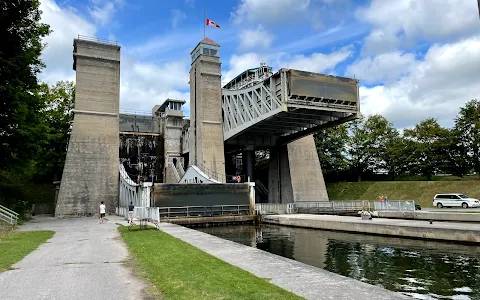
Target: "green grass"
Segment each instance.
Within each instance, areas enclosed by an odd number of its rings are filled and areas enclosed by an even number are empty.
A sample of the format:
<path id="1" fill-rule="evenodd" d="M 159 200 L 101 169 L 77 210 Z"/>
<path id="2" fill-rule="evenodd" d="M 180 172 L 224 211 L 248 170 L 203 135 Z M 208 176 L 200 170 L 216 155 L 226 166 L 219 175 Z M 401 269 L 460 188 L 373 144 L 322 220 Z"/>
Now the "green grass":
<path id="1" fill-rule="evenodd" d="M 155 286 L 158 291 L 167 299 L 294 299 L 303 299 L 272 284 L 266 280 L 255 276 L 248 272 L 227 263 L 159 230 L 135 230 L 129 231 L 125 226 L 119 226 L 119 230 L 131 253 L 134 258 L 134 266 L 148 282 Z"/>
<path id="2" fill-rule="evenodd" d="M 0 231 L 0 272 L 6 271 L 14 264 L 19 261 L 35 249 L 41 244 L 45 242 L 54 235 L 54 231 L 34 231 L 30 232 L 8 231 Z"/>
<path id="3" fill-rule="evenodd" d="M 327 188 L 330 200 L 378 200 L 379 195 L 384 195 L 393 200 L 414 200 L 423 207 L 432 207 L 433 199 L 434 195 L 440 193 L 462 193 L 474 198 L 480 198 L 480 185 L 478 180 L 474 180 L 446 181 L 401 181 L 353 182 L 347 182 L 327 184 Z"/>

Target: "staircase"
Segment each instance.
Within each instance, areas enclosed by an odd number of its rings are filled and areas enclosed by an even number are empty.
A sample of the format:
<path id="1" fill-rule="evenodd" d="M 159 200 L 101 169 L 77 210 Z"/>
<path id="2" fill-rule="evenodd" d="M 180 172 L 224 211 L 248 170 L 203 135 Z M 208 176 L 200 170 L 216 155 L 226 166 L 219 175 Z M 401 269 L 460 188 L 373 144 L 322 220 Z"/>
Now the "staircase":
<path id="1" fill-rule="evenodd" d="M 268 191 L 261 181 L 257 179 L 255 182 L 255 189 L 258 193 L 260 195 L 265 199 L 268 200 Z"/>
<path id="2" fill-rule="evenodd" d="M 0 205 L 0 221 L 3 221 L 8 223 L 12 225 L 16 225 L 18 222 L 18 213 L 15 212 L 2 205 Z"/>

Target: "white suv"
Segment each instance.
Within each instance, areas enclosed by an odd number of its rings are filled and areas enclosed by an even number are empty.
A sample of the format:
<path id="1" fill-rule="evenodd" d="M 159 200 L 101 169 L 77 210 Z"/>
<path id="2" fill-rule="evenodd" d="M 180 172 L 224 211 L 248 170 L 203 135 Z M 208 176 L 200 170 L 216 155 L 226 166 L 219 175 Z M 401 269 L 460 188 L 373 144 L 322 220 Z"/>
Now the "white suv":
<path id="1" fill-rule="evenodd" d="M 437 206 L 438 208 L 447 207 L 461 207 L 465 208 L 472 207 L 480 207 L 480 201 L 477 199 L 471 198 L 463 194 L 453 193 L 449 194 L 438 194 L 434 196 L 433 202 L 433 206 Z"/>

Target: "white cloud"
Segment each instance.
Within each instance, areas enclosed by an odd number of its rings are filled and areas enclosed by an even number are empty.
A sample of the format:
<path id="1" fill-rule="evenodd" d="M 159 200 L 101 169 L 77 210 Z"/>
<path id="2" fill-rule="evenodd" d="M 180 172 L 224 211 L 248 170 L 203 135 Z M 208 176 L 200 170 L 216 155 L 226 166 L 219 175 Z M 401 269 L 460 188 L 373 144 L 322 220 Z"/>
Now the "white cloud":
<path id="1" fill-rule="evenodd" d="M 452 41 L 452 39 L 465 38 L 478 31 L 478 9 L 475 1 L 455 0 L 424 0 L 420 1 L 416 0 L 373 0 L 369 6 L 359 9 L 355 12 L 358 18 L 373 25 L 374 29 L 371 34 L 366 40 L 364 51 L 368 54 L 375 54 L 384 51 L 390 51 L 401 45 L 406 46 L 411 46 L 416 40 L 437 41 Z"/>
<path id="2" fill-rule="evenodd" d="M 139 62 L 130 57 L 125 57 L 122 61 L 121 84 L 121 100 L 120 107 L 126 109 L 132 109 L 150 111 L 154 105 L 163 103 L 166 98 L 174 98 L 189 101 L 189 93 L 184 91 L 188 91 L 189 69 L 189 65 L 188 61 L 177 61 L 171 62 L 161 65 Z"/>
<path id="3" fill-rule="evenodd" d="M 123 0 L 91 0 L 91 6 L 89 9 L 90 15 L 95 22 L 101 25 L 105 25 L 110 23 L 116 10 L 124 4 Z"/>
<path id="4" fill-rule="evenodd" d="M 242 30 L 239 37 L 240 39 L 240 49 L 245 49 L 256 48 L 261 47 L 266 48 L 270 47 L 273 39 L 273 35 L 265 30 L 261 25 L 258 25 L 256 29 L 252 29 Z"/>
<path id="5" fill-rule="evenodd" d="M 60 8 L 53 0 L 45 0 L 40 2 L 40 8 L 43 12 L 41 18 L 42 22 L 49 24 L 50 28 L 53 32 L 43 40 L 48 44 L 44 50 L 41 58 L 45 63 L 47 67 L 40 76 L 41 79 L 52 84 L 59 80 L 72 80 L 76 77 L 72 68 L 73 62 L 72 54 L 73 48 L 73 39 L 79 35 L 91 36 L 95 36 L 96 30 L 95 26 L 76 14 L 74 10 L 68 7 L 64 8 Z"/>
<path id="6" fill-rule="evenodd" d="M 185 4 L 189 6 L 194 7 L 195 5 L 195 0 L 185 0 Z"/>
<path id="7" fill-rule="evenodd" d="M 186 20 L 187 16 L 184 12 L 177 9 L 172 9 L 171 11 L 171 15 L 172 27 L 175 28 L 176 28 L 179 23 L 185 20 Z"/>
<path id="8" fill-rule="evenodd" d="M 348 67 L 345 74 L 350 77 L 354 77 L 360 79 L 362 83 L 368 83 L 366 84 L 382 82 L 387 83 L 395 80 L 402 76 L 409 74 L 417 64 L 416 58 L 414 53 L 403 53 L 399 51 L 384 53 L 372 58 L 370 57 L 364 58 L 356 62 Z"/>
<path id="9" fill-rule="evenodd" d="M 362 112 L 366 114 L 381 113 L 399 127 L 409 127 L 428 117 L 436 117 L 443 125 L 448 126 L 453 125 L 453 119 L 458 112 L 458 109 L 471 99 L 479 97 L 480 85 L 480 73 L 480 36 L 464 39 L 455 43 L 440 45 L 433 45 L 427 52 L 423 60 L 417 61 L 411 72 L 407 75 L 402 77 L 396 82 L 382 86 L 377 86 L 370 88 L 363 86 L 360 90 Z"/>
<path id="10" fill-rule="evenodd" d="M 295 55 L 289 58 L 285 59 L 281 59 L 277 64 L 281 67 L 285 67 L 293 69 L 296 69 L 313 72 L 322 73 L 326 71 L 330 71 L 336 66 L 348 58 L 353 54 L 353 49 L 351 46 L 347 46 L 340 49 L 340 50 L 326 54 L 322 53 L 313 53 L 310 55 Z"/>
<path id="11" fill-rule="evenodd" d="M 232 55 L 229 61 L 229 70 L 225 72 L 222 72 L 222 85 L 227 83 L 245 70 L 259 66 L 262 59 L 267 59 L 256 53 L 249 52 L 242 55 Z"/>
<path id="12" fill-rule="evenodd" d="M 296 20 L 301 19 L 303 14 L 307 11 L 311 0 L 277 0 L 273 2 L 270 0 L 241 0 L 239 5 L 231 15 L 235 24 L 240 25 L 255 23 L 266 24 L 272 24 L 280 22 L 284 23 Z"/>
<path id="13" fill-rule="evenodd" d="M 273 67 L 274 71 L 283 68 L 288 68 L 321 73 L 327 71 L 332 71 L 334 67 L 352 55 L 353 53 L 352 47 L 348 46 L 327 54 L 321 53 L 313 53 L 310 55 L 291 55 L 280 52 L 270 53 L 272 52 L 260 53 L 249 52 L 242 55 L 232 55 L 229 61 L 229 69 L 223 73 L 222 85 L 226 83 L 244 71 L 250 68 L 258 67 L 262 61 Z"/>
<path id="14" fill-rule="evenodd" d="M 189 101 L 188 82 L 188 75 L 189 62 L 188 55 L 185 60 L 169 62 L 164 64 L 144 63 L 138 60 L 137 56 L 122 52 L 121 73 L 121 85 L 120 108 L 147 111 L 151 111 L 154 105 L 163 103 L 166 98 L 175 98 Z M 73 48 L 73 40 L 79 34 L 87 36 L 96 36 L 96 26 L 78 15 L 76 11 L 68 7 L 61 7 L 52 0 L 45 0 L 41 2 L 42 22 L 50 24 L 53 31 L 45 40 L 48 44 L 43 52 L 42 57 L 47 66 L 42 73 L 40 79 L 52 84 L 59 80 L 75 80 L 75 73 L 72 69 L 73 60 L 72 56 Z M 185 107 L 188 112 L 188 102 Z"/>

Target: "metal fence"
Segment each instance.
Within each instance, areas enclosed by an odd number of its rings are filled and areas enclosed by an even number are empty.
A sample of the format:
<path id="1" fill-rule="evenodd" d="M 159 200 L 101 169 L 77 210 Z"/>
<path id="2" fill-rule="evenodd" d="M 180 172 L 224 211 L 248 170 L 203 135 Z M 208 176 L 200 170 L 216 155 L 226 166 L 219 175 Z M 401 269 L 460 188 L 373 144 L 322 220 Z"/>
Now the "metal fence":
<path id="1" fill-rule="evenodd" d="M 4 221 L 12 225 L 16 225 L 18 222 L 19 214 L 12 210 L 2 205 L 0 205 L 0 220 L 3 221 Z"/>
<path id="2" fill-rule="evenodd" d="M 133 219 L 142 220 L 148 220 L 148 221 L 156 223 L 160 222 L 160 212 L 158 207 L 135 207 L 133 213 L 132 217 Z M 116 207 L 116 214 L 120 216 L 122 216 L 126 218 L 128 217 L 128 208 L 126 207 Z"/>
<path id="3" fill-rule="evenodd" d="M 216 205 L 212 206 L 193 206 L 171 207 L 160 207 L 159 209 L 161 218 L 188 217 L 210 217 L 232 215 L 250 215 L 251 213 L 250 205 Z"/>
<path id="4" fill-rule="evenodd" d="M 290 214 L 294 213 L 294 204 L 292 203 L 287 204 L 271 203 L 257 203 L 259 204 L 255 204 L 255 213 L 256 215 L 277 214 Z"/>
<path id="5" fill-rule="evenodd" d="M 340 201 L 336 201 L 298 202 L 294 203 L 294 209 L 295 213 L 305 213 L 340 212 L 354 212 L 362 210 L 370 210 L 371 206 L 370 201 L 364 200 L 344 200 Z"/>
<path id="6" fill-rule="evenodd" d="M 386 200 L 382 201 L 375 201 L 374 204 L 374 209 L 377 211 L 415 211 L 415 201 L 413 200 Z"/>

